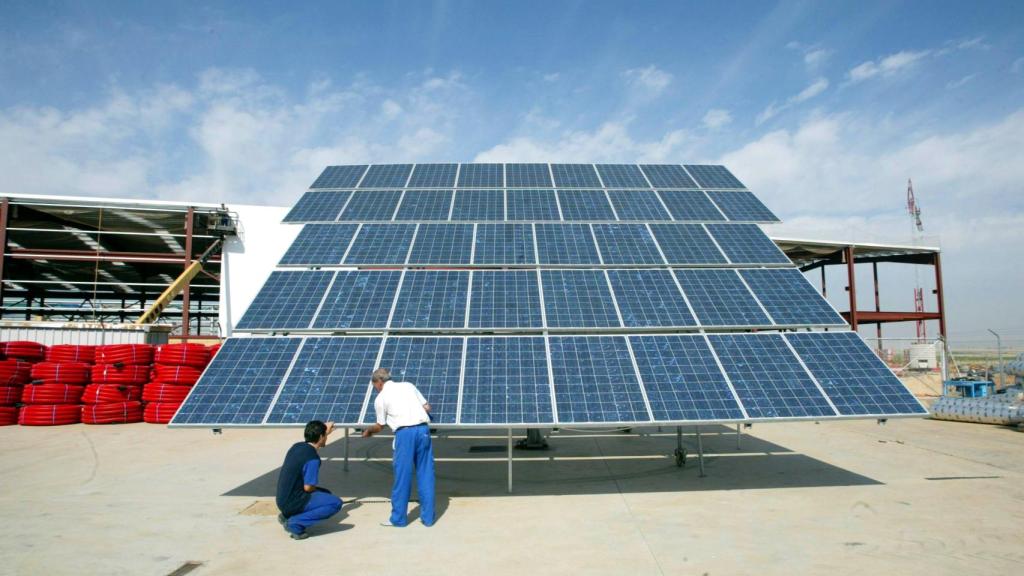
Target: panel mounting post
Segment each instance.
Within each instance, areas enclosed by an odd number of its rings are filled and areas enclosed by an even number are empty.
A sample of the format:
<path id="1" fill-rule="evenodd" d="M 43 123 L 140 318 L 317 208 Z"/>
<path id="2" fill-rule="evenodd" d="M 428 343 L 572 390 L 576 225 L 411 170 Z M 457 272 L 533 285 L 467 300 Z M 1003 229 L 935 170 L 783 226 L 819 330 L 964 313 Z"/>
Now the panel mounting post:
<path id="1" fill-rule="evenodd" d="M 742 431 L 741 433 L 742 428 L 740 423 L 736 423 L 736 449 L 737 451 L 741 450 L 741 439 Z"/>
<path id="2" fill-rule="evenodd" d="M 698 451 L 699 477 L 702 478 L 706 476 L 704 466 L 704 456 L 700 426 L 695 426 Z"/>
<path id="3" fill-rule="evenodd" d="M 349 460 L 350 438 L 350 431 L 349 427 L 345 427 L 344 456 L 344 461 L 343 470 L 347 472 L 349 469 Z"/>
<path id="4" fill-rule="evenodd" d="M 508 428 L 507 441 L 507 491 L 510 495 L 512 492 L 512 452 L 513 448 L 512 439 L 512 428 Z"/>

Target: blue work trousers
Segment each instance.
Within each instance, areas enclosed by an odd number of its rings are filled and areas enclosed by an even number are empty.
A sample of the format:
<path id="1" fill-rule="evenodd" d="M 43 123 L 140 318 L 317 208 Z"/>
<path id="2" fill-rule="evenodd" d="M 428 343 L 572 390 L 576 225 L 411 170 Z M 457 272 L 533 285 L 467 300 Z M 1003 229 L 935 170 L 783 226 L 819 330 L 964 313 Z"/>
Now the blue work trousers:
<path id="1" fill-rule="evenodd" d="M 395 434 L 393 461 L 394 481 L 391 498 L 392 510 L 390 521 L 394 526 L 405 526 L 408 522 L 407 511 L 410 498 L 412 478 L 415 469 L 420 507 L 420 520 L 427 526 L 433 525 L 435 518 L 435 484 L 433 455 L 429 427 L 425 424 L 400 428 Z"/>
<path id="2" fill-rule="evenodd" d="M 342 507 L 341 499 L 330 493 L 319 491 L 310 493 L 310 498 L 303 510 L 287 519 L 287 528 L 289 532 L 299 534 L 315 524 L 336 514 Z"/>

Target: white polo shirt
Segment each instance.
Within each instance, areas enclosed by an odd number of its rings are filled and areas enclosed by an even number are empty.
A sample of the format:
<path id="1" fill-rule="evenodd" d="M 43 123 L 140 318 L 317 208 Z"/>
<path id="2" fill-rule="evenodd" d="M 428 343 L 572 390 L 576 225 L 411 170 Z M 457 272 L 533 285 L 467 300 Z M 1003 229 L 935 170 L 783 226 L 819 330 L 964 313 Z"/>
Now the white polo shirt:
<path id="1" fill-rule="evenodd" d="M 405 426 L 412 426 L 429 422 L 429 417 L 424 407 L 427 401 L 412 383 L 406 382 L 387 381 L 377 395 L 374 403 L 377 424 L 389 426 L 393 431 Z"/>

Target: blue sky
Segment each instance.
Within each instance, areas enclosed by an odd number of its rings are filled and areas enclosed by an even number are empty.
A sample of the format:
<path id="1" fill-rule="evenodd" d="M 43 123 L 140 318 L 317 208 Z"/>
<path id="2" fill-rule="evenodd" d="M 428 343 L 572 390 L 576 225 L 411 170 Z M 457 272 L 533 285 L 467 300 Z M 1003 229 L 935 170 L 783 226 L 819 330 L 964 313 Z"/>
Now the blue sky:
<path id="1" fill-rule="evenodd" d="M 803 237 L 909 242 L 910 231 L 902 209 L 907 177 L 912 177 L 923 208 L 927 241 L 945 249 L 947 290 L 954 340 L 986 342 L 985 327 L 1000 329 L 1024 345 L 1024 311 L 1018 294 L 1024 278 L 1020 249 L 1024 236 L 1024 4 L 1019 2 L 893 3 L 466 2 L 252 3 L 227 4 L 3 2 L 0 14 L 0 192 L 116 196 L 289 205 L 327 163 L 501 160 L 724 162 L 786 221 L 772 233 Z M 911 306 L 907 271 L 883 269 L 883 305 Z"/>

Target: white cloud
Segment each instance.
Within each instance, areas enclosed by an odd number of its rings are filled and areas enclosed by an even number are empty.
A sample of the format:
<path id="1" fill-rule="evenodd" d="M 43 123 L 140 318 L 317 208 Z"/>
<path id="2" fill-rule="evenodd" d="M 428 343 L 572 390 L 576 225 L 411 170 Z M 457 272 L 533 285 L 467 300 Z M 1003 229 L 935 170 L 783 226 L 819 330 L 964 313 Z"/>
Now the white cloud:
<path id="1" fill-rule="evenodd" d="M 909 69 L 932 52 L 928 50 L 921 51 L 903 51 L 883 57 L 877 61 L 867 61 L 851 69 L 848 73 L 849 82 L 856 83 L 878 76 L 889 77 Z"/>
<path id="2" fill-rule="evenodd" d="M 795 41 L 787 43 L 786 48 L 797 51 L 803 54 L 803 61 L 806 68 L 810 71 L 814 71 L 818 69 L 826 63 L 833 53 L 833 51 L 822 47 L 817 44 L 808 45 Z"/>
<path id="3" fill-rule="evenodd" d="M 811 99 L 823 93 L 829 86 L 829 81 L 823 77 L 819 77 L 799 93 L 790 97 L 782 104 L 773 102 L 760 112 L 756 119 L 756 124 L 759 125 L 774 117 L 783 111 L 790 108 L 795 105 Z"/>
<path id="4" fill-rule="evenodd" d="M 1018 73 L 1024 70 L 1024 56 L 1015 60 L 1012 64 L 1010 68 L 1013 73 Z"/>
<path id="5" fill-rule="evenodd" d="M 952 81 L 946 84 L 946 89 L 955 89 L 964 86 L 975 78 L 976 74 L 971 74 L 963 77 L 956 81 Z"/>
<path id="6" fill-rule="evenodd" d="M 543 80 L 547 82 L 556 82 L 561 78 L 560 73 L 549 73 L 542 76 Z"/>
<path id="7" fill-rule="evenodd" d="M 660 95 L 666 90 L 673 80 L 673 76 L 669 73 L 658 68 L 653 64 L 646 67 L 627 70 L 624 74 L 630 86 L 642 92 L 651 97 L 655 97 Z"/>
<path id="8" fill-rule="evenodd" d="M 731 114 L 728 110 L 722 109 L 710 109 L 705 115 L 702 120 L 705 127 L 711 130 L 714 130 L 729 124 L 733 119 Z"/>
<path id="9" fill-rule="evenodd" d="M 629 122 L 609 121 L 592 131 L 567 131 L 552 139 L 540 139 L 526 136 L 514 137 L 476 155 L 474 162 L 623 162 L 646 161 L 652 162 L 681 161 L 692 148 L 693 140 L 684 130 L 670 130 L 660 138 L 652 140 L 637 140 L 628 133 Z"/>

